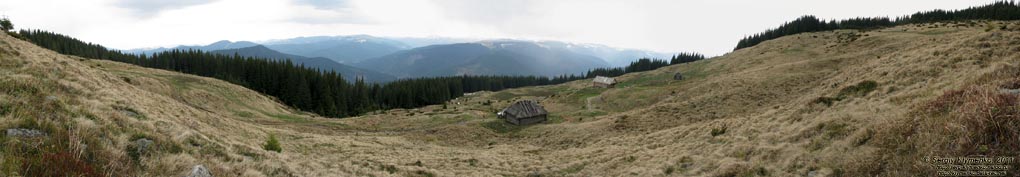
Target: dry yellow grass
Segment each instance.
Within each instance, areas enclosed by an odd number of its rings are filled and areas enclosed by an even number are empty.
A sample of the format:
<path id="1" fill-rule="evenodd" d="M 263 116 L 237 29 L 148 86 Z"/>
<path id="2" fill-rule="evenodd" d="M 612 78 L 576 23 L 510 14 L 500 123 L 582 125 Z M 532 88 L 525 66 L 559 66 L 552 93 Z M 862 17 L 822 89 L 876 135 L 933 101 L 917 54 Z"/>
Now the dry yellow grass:
<path id="1" fill-rule="evenodd" d="M 928 28 L 924 25 L 910 25 L 871 31 L 842 30 L 792 35 L 707 60 L 621 76 L 617 89 L 591 89 L 588 81 L 479 93 L 450 101 L 446 110 L 437 105 L 414 109 L 395 109 L 347 119 L 322 118 L 285 107 L 270 98 L 219 80 L 133 66 L 126 64 L 59 55 L 5 35 L 0 38 L 0 80 L 50 90 L 61 106 L 73 113 L 44 120 L 62 124 L 81 134 L 94 135 L 102 155 L 123 159 L 136 133 L 163 143 L 162 149 L 141 157 L 138 164 L 111 162 L 106 169 L 121 169 L 139 176 L 183 176 L 193 165 L 204 164 L 217 176 L 519 176 L 534 174 L 553 176 L 802 176 L 812 172 L 824 175 L 923 175 L 923 169 L 907 169 L 915 158 L 929 152 L 942 152 L 932 148 L 899 154 L 891 143 L 907 138 L 889 128 L 901 128 L 917 118 L 919 111 L 946 91 L 1000 81 L 1011 76 L 999 74 L 1017 68 L 1020 61 L 1020 36 L 1016 31 L 986 30 L 981 26 Z M 506 126 L 491 113 L 519 99 L 538 99 L 552 114 L 548 123 L 525 127 Z M 1 116 L 0 127 L 17 127 L 21 119 L 39 119 L 47 115 L 25 110 Z M 873 91 L 856 93 L 841 90 L 868 80 L 878 84 Z M 282 154 L 261 149 L 270 133 L 281 141 Z M 39 98 L 0 93 L 2 99 L 28 102 Z M 829 106 L 815 102 L 821 97 L 841 97 Z M 687 76 L 681 81 L 670 80 L 677 71 Z M 925 133 L 928 124 L 911 128 Z M 130 116 L 125 110 L 135 111 L 142 116 Z"/>

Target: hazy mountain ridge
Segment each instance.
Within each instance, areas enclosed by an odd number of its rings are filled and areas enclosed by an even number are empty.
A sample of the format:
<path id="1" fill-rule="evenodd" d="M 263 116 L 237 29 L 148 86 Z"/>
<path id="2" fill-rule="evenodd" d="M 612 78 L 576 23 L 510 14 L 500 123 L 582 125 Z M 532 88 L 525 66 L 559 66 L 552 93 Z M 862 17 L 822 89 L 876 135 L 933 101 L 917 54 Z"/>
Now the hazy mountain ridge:
<path id="1" fill-rule="evenodd" d="M 614 67 L 624 66 L 640 58 L 647 58 L 668 59 L 674 54 L 663 53 L 651 51 L 634 49 L 617 48 L 599 44 L 593 44 L 587 43 L 581 44 L 556 41 L 537 41 L 538 44 L 554 48 L 559 48 L 573 52 L 598 57 L 602 59 Z"/>
<path id="2" fill-rule="evenodd" d="M 355 66 L 371 69 L 403 78 L 414 77 L 467 75 L 532 75 L 551 76 L 567 74 L 579 74 L 593 68 L 610 66 L 609 64 L 597 57 L 575 53 L 568 50 L 545 47 L 535 42 L 507 40 L 493 40 L 473 43 L 464 43 L 444 45 L 434 45 L 412 49 L 356 63 Z"/>
<path id="3" fill-rule="evenodd" d="M 162 47 L 151 49 L 139 49 L 121 50 L 127 53 L 138 54 L 144 53 L 149 54 L 177 49 L 178 50 L 196 50 L 209 51 L 229 49 L 233 49 L 249 47 L 255 46 L 260 44 L 248 41 L 240 41 L 234 42 L 227 40 L 222 40 L 206 45 L 181 45 L 176 47 L 168 48 Z"/>
<path id="4" fill-rule="evenodd" d="M 654 58 L 667 59 L 672 55 L 651 51 L 632 49 L 617 48 L 599 44 L 588 44 L 553 41 L 536 41 L 505 39 L 491 40 L 481 40 L 462 38 L 438 37 L 379 37 L 367 35 L 347 35 L 345 36 L 312 36 L 270 40 L 258 42 L 238 41 L 240 42 L 221 41 L 205 46 L 180 46 L 172 48 L 142 49 L 124 50 L 131 53 L 151 53 L 176 49 L 194 49 L 208 51 L 249 47 L 261 44 L 271 49 L 284 53 L 308 57 L 321 57 L 330 59 L 337 62 L 350 65 L 372 59 L 408 50 L 435 45 L 444 45 L 464 43 L 489 43 L 497 41 L 510 42 L 531 43 L 554 50 L 564 50 L 579 54 L 597 57 L 608 63 L 608 66 L 617 67 L 626 65 L 640 58 Z"/>
<path id="5" fill-rule="evenodd" d="M 215 53 L 227 55 L 233 55 L 235 54 L 243 56 L 257 57 L 280 60 L 287 59 L 291 60 L 296 65 L 302 65 L 306 67 L 327 70 L 332 70 L 339 73 L 348 81 L 353 81 L 359 77 L 364 79 L 368 82 L 386 82 L 395 80 L 395 77 L 382 73 L 374 71 L 346 65 L 338 63 L 326 58 L 320 57 L 307 57 L 283 53 L 273 50 L 262 45 L 256 45 L 256 46 L 234 49 L 230 49 L 210 51 L 211 53 Z"/>

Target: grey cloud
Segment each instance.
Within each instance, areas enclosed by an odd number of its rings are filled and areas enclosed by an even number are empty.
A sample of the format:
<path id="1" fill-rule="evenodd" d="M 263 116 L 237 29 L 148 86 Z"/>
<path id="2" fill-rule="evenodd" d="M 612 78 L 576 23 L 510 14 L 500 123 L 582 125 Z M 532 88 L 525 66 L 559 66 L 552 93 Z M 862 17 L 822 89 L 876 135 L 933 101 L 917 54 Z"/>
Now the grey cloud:
<path id="1" fill-rule="evenodd" d="M 115 6 L 128 9 L 132 11 L 136 15 L 141 18 L 146 18 L 151 17 L 160 12 L 166 10 L 170 10 L 184 8 L 190 6 L 205 4 L 210 3 L 217 1 L 218 0 L 120 0 L 115 2 Z"/>
<path id="2" fill-rule="evenodd" d="M 475 23 L 491 24 L 505 22 L 513 18 L 530 16 L 534 14 L 533 9 L 534 2 L 531 0 L 496 1 L 463 0 L 435 0 L 434 2 L 442 8 L 448 17 Z"/>
<path id="3" fill-rule="evenodd" d="M 298 23 L 309 24 L 378 24 L 378 22 L 366 19 L 368 18 L 355 16 L 325 17 L 315 17 L 304 16 L 300 17 L 289 18 L 289 21 Z"/>
<path id="4" fill-rule="evenodd" d="M 338 14 L 326 16 L 303 16 L 290 19 L 290 21 L 299 23 L 310 24 L 375 24 L 376 22 L 356 12 L 350 5 L 349 0 L 293 0 L 294 3 L 300 5 L 307 5 L 319 10 L 336 12 Z"/>
<path id="5" fill-rule="evenodd" d="M 346 0 L 294 0 L 295 3 L 300 4 L 309 5 L 321 10 L 345 10 L 349 8 L 348 5 L 349 2 Z"/>

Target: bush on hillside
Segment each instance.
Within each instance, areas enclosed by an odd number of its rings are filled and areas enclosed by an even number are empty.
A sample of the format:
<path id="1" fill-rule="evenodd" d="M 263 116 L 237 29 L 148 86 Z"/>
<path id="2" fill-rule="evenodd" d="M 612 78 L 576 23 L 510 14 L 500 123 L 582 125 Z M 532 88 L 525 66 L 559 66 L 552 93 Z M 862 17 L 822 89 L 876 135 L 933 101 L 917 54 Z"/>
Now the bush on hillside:
<path id="1" fill-rule="evenodd" d="M 263 147 L 265 150 L 270 151 L 282 152 L 282 149 L 279 142 L 275 136 L 276 135 L 270 134 L 269 138 Z"/>
<path id="2" fill-rule="evenodd" d="M 841 99 L 846 98 L 850 96 L 864 96 L 873 91 L 877 88 L 878 84 L 877 82 L 869 80 L 864 81 L 858 83 L 858 84 L 851 86 L 846 87 L 841 90 L 837 96 L 837 98 Z"/>
<path id="3" fill-rule="evenodd" d="M 9 31 L 13 29 L 14 28 L 12 22 L 7 18 L 3 18 L 1 19 L 0 20 L 0 30 L 7 31 Z"/>

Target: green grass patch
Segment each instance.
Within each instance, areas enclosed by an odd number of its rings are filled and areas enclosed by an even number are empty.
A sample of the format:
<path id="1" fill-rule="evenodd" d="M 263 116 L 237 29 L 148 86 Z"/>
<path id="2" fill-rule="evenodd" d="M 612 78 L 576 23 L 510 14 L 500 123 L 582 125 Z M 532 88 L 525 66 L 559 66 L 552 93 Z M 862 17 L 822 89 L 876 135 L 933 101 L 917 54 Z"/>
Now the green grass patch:
<path id="1" fill-rule="evenodd" d="M 638 108 L 645 107 L 660 101 L 669 95 L 669 89 L 661 87 L 630 87 L 625 90 L 617 92 L 612 92 L 612 94 L 603 94 L 601 99 L 605 100 L 604 105 L 600 105 L 600 109 L 610 112 L 622 112 L 631 110 Z"/>
<path id="2" fill-rule="evenodd" d="M 267 115 L 274 118 L 285 121 L 290 122 L 296 122 L 300 123 L 311 122 L 311 121 L 305 118 L 289 114 L 265 114 Z"/>
<path id="3" fill-rule="evenodd" d="M 552 124 L 561 123 L 565 121 L 565 120 L 561 115 L 557 114 L 548 114 L 547 116 L 547 120 L 544 122 L 547 124 Z"/>
<path id="4" fill-rule="evenodd" d="M 251 109 L 255 109 L 246 103 L 248 102 L 238 99 L 241 97 L 240 93 L 233 90 L 222 85 L 207 83 L 202 83 L 202 80 L 198 78 L 178 75 L 158 75 L 161 77 L 167 78 L 176 89 L 200 89 L 221 96 L 226 99 L 237 105 L 241 105 L 242 106 Z"/>
<path id="5" fill-rule="evenodd" d="M 675 73 L 671 72 L 665 73 L 658 73 L 653 75 L 644 73 L 637 77 L 633 77 L 632 79 L 622 81 L 622 82 L 618 83 L 616 87 L 621 88 L 631 87 L 638 86 L 653 86 L 664 85 L 668 83 L 673 80 L 672 78 Z"/>
<path id="6" fill-rule="evenodd" d="M 582 98 L 586 98 L 599 95 L 607 89 L 598 88 L 588 87 L 579 90 L 573 93 L 575 94 L 571 95 L 574 97 Z"/>
<path id="7" fill-rule="evenodd" d="M 567 96 L 565 102 L 580 107 L 586 105 L 587 98 L 600 95 L 605 91 L 608 89 L 606 89 L 589 87 L 585 87 L 587 88 L 580 89 Z"/>
<path id="8" fill-rule="evenodd" d="M 250 112 L 244 111 L 236 111 L 235 114 L 237 116 L 245 118 L 253 118 L 254 116 L 254 114 Z"/>
<path id="9" fill-rule="evenodd" d="M 226 99 L 237 105 L 240 105 L 247 108 L 254 109 L 239 98 L 240 96 L 238 92 L 234 92 L 229 88 L 225 88 L 224 86 L 215 84 L 207 83 L 201 83 L 203 82 L 200 78 L 191 77 L 183 75 L 156 75 L 156 76 L 164 78 L 171 83 L 174 88 L 180 90 L 187 90 L 200 89 L 221 96 Z M 177 94 L 184 94 L 182 92 Z"/>
<path id="10" fill-rule="evenodd" d="M 550 96 L 556 93 L 557 91 L 550 88 L 527 88 L 529 89 L 521 90 L 521 91 L 525 92 L 521 95 L 523 96 L 532 96 L 543 97 Z"/>
<path id="11" fill-rule="evenodd" d="M 8 115 L 8 114 L 12 113 L 15 107 L 10 104 L 2 102 L 0 102 L 0 116 Z"/>
<path id="12" fill-rule="evenodd" d="M 498 92 L 491 97 L 497 100 L 509 100 L 518 96 L 516 95 L 507 91 L 502 91 L 504 92 Z"/>
<path id="13" fill-rule="evenodd" d="M 444 126 L 454 124 L 461 122 L 465 122 L 475 118 L 475 116 L 470 114 L 436 114 L 434 115 L 428 116 L 428 119 L 424 119 L 416 120 L 413 124 L 418 125 L 415 127 L 424 128 L 432 128 Z"/>
<path id="14" fill-rule="evenodd" d="M 493 120 L 483 123 L 482 126 L 484 127 L 492 130 L 497 133 L 514 133 L 518 132 L 524 128 L 524 126 L 517 126 L 500 119 L 495 119 L 497 120 Z"/>
<path id="15" fill-rule="evenodd" d="M 191 88 L 189 87 L 195 83 L 201 82 L 200 81 L 200 80 L 196 78 L 177 75 L 166 75 L 164 76 L 170 79 L 172 85 L 177 89 L 186 89 Z"/>
<path id="16" fill-rule="evenodd" d="M 578 116 L 587 117 L 596 117 L 605 115 L 609 114 L 607 112 L 599 110 L 594 110 L 590 111 L 584 110 L 577 113 Z"/>
<path id="17" fill-rule="evenodd" d="M 680 72 L 684 76 L 684 80 L 702 78 L 709 76 L 718 72 L 709 71 L 705 69 L 707 65 L 711 62 L 711 59 L 707 59 L 688 63 L 681 64 L 686 71 Z"/>
<path id="18" fill-rule="evenodd" d="M 951 33 L 957 32 L 960 30 L 950 29 L 939 29 L 937 30 L 927 30 L 919 32 L 918 33 L 918 34 L 929 35 L 939 35 Z"/>

